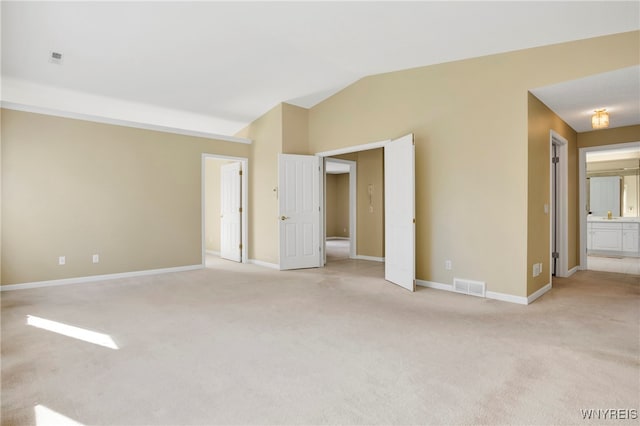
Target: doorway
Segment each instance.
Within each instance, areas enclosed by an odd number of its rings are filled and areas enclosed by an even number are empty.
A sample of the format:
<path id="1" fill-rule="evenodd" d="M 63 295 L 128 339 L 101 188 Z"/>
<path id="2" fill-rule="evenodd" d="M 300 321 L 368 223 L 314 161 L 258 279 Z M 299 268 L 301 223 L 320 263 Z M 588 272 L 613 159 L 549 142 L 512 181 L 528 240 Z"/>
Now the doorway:
<path id="1" fill-rule="evenodd" d="M 584 269 L 640 275 L 640 216 L 638 212 L 640 205 L 640 142 L 591 147 L 579 149 L 579 165 L 580 205 L 586 207 L 580 210 L 580 266 Z"/>
<path id="2" fill-rule="evenodd" d="M 358 163 L 362 154 L 376 152 L 380 153 L 380 162 L 382 166 L 382 173 L 377 183 L 362 179 L 360 175 L 362 171 L 371 171 L 372 167 L 366 167 L 362 164 L 358 164 L 357 189 L 358 220 L 357 225 L 359 229 L 356 247 L 355 259 L 376 260 L 384 263 L 384 275 L 386 280 L 411 291 L 415 290 L 415 150 L 413 133 L 397 139 L 350 147 L 316 154 L 319 158 L 335 157 L 339 155 L 358 153 Z M 362 254 L 364 250 L 376 248 L 375 244 L 363 244 L 363 237 L 370 237 L 375 230 L 380 230 L 379 249 L 373 256 Z M 365 226 L 362 219 L 368 216 L 379 216 L 381 226 L 373 228 Z M 323 229 L 322 238 L 327 236 Z"/>
<path id="3" fill-rule="evenodd" d="M 234 157 L 211 154 L 202 154 L 202 192 L 201 196 L 202 210 L 202 262 L 205 267 L 207 263 L 207 256 L 213 256 L 243 263 L 248 263 L 248 189 L 248 158 Z"/>
<path id="4" fill-rule="evenodd" d="M 324 201 L 324 220 L 325 238 L 324 263 L 356 258 L 357 248 L 357 161 L 328 157 L 324 161 Z"/>

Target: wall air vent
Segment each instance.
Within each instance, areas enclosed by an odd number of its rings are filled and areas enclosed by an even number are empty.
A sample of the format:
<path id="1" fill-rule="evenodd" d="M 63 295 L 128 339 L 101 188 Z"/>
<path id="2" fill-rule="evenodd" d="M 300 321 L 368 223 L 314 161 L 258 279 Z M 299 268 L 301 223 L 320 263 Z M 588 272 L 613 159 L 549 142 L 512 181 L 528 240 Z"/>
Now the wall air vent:
<path id="1" fill-rule="evenodd" d="M 485 282 L 454 278 L 453 284 L 453 288 L 455 292 L 481 297 L 485 297 L 485 292 L 486 286 Z"/>
<path id="2" fill-rule="evenodd" d="M 51 51 L 49 57 L 49 62 L 57 64 L 62 64 L 63 54 L 59 52 Z"/>

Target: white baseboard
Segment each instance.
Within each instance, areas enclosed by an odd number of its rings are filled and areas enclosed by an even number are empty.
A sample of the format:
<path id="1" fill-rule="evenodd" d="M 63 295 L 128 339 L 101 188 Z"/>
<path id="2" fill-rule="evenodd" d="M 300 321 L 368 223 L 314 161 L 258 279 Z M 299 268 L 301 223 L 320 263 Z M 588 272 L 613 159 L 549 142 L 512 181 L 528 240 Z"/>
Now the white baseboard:
<path id="1" fill-rule="evenodd" d="M 527 305 L 528 301 L 526 297 L 518 296 L 502 293 L 496 292 L 486 291 L 485 296 L 487 298 L 502 301 L 523 305 Z"/>
<path id="2" fill-rule="evenodd" d="M 424 287 L 453 292 L 453 287 L 452 285 L 435 282 L 420 280 L 416 280 L 416 285 L 422 286 Z"/>
<path id="3" fill-rule="evenodd" d="M 485 293 L 485 298 L 525 305 L 529 304 L 527 298 L 502 293 L 487 291 Z M 416 284 L 420 286 L 441 290 L 458 293 L 453 290 L 453 285 L 429 281 L 420 280 L 416 280 Z"/>
<path id="4" fill-rule="evenodd" d="M 277 264 L 262 261 L 254 259 L 249 259 L 248 263 L 267 268 L 271 269 L 280 270 L 280 266 Z"/>
<path id="5" fill-rule="evenodd" d="M 552 283 L 548 283 L 548 284 L 538 290 L 529 296 L 528 296 L 527 300 L 527 304 L 531 303 L 540 297 L 547 292 L 552 289 Z"/>
<path id="6" fill-rule="evenodd" d="M 215 256 L 220 256 L 220 252 L 218 251 L 206 250 L 206 254 L 212 255 Z"/>
<path id="7" fill-rule="evenodd" d="M 568 271 L 567 277 L 569 277 L 573 275 L 575 273 L 580 269 L 580 266 L 578 265 Z"/>
<path id="8" fill-rule="evenodd" d="M 326 240 L 350 240 L 350 238 L 348 237 L 344 237 L 332 236 L 330 237 L 326 237 Z"/>
<path id="9" fill-rule="evenodd" d="M 100 281 L 143 276 L 187 271 L 201 269 L 205 267 L 201 264 L 196 265 L 192 265 L 177 267 L 138 271 L 90 276 L 71 278 L 25 283 L 5 285 L 0 286 L 0 291 L 20 290 L 63 285 L 85 283 Z"/>
<path id="10" fill-rule="evenodd" d="M 354 258 L 354 259 L 363 260 L 380 262 L 384 262 L 386 258 L 382 257 L 377 257 L 361 255 L 356 255 Z"/>

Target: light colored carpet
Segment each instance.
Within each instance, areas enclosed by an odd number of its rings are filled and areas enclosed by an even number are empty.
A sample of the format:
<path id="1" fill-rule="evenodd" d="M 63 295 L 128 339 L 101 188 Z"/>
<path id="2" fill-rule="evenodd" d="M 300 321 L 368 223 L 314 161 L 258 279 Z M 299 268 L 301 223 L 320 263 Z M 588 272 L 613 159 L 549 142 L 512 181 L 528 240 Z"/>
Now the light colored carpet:
<path id="1" fill-rule="evenodd" d="M 211 269 L 128 279 L 2 293 L 2 425 L 35 424 L 34 407 L 39 406 L 84 424 L 129 425 L 208 424 L 585 424 L 580 409 L 639 409 L 640 391 L 639 336 L 640 330 L 640 277 L 587 271 L 554 282 L 554 289 L 529 307 L 423 288 L 413 294 L 382 280 L 383 264 L 364 261 L 338 262 L 324 269 L 282 272 L 210 258 Z M 26 325 L 27 314 L 111 335 L 118 351 Z"/>

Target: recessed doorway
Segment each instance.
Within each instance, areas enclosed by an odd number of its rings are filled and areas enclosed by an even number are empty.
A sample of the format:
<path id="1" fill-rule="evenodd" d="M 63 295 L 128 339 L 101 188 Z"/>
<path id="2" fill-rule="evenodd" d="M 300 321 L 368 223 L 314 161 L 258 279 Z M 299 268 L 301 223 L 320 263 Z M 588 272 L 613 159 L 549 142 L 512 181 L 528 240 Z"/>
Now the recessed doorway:
<path id="1" fill-rule="evenodd" d="M 202 263 L 206 266 L 206 256 L 213 256 L 237 262 L 247 263 L 248 245 L 247 223 L 248 203 L 247 179 L 248 171 L 248 159 L 210 154 L 202 154 Z"/>

